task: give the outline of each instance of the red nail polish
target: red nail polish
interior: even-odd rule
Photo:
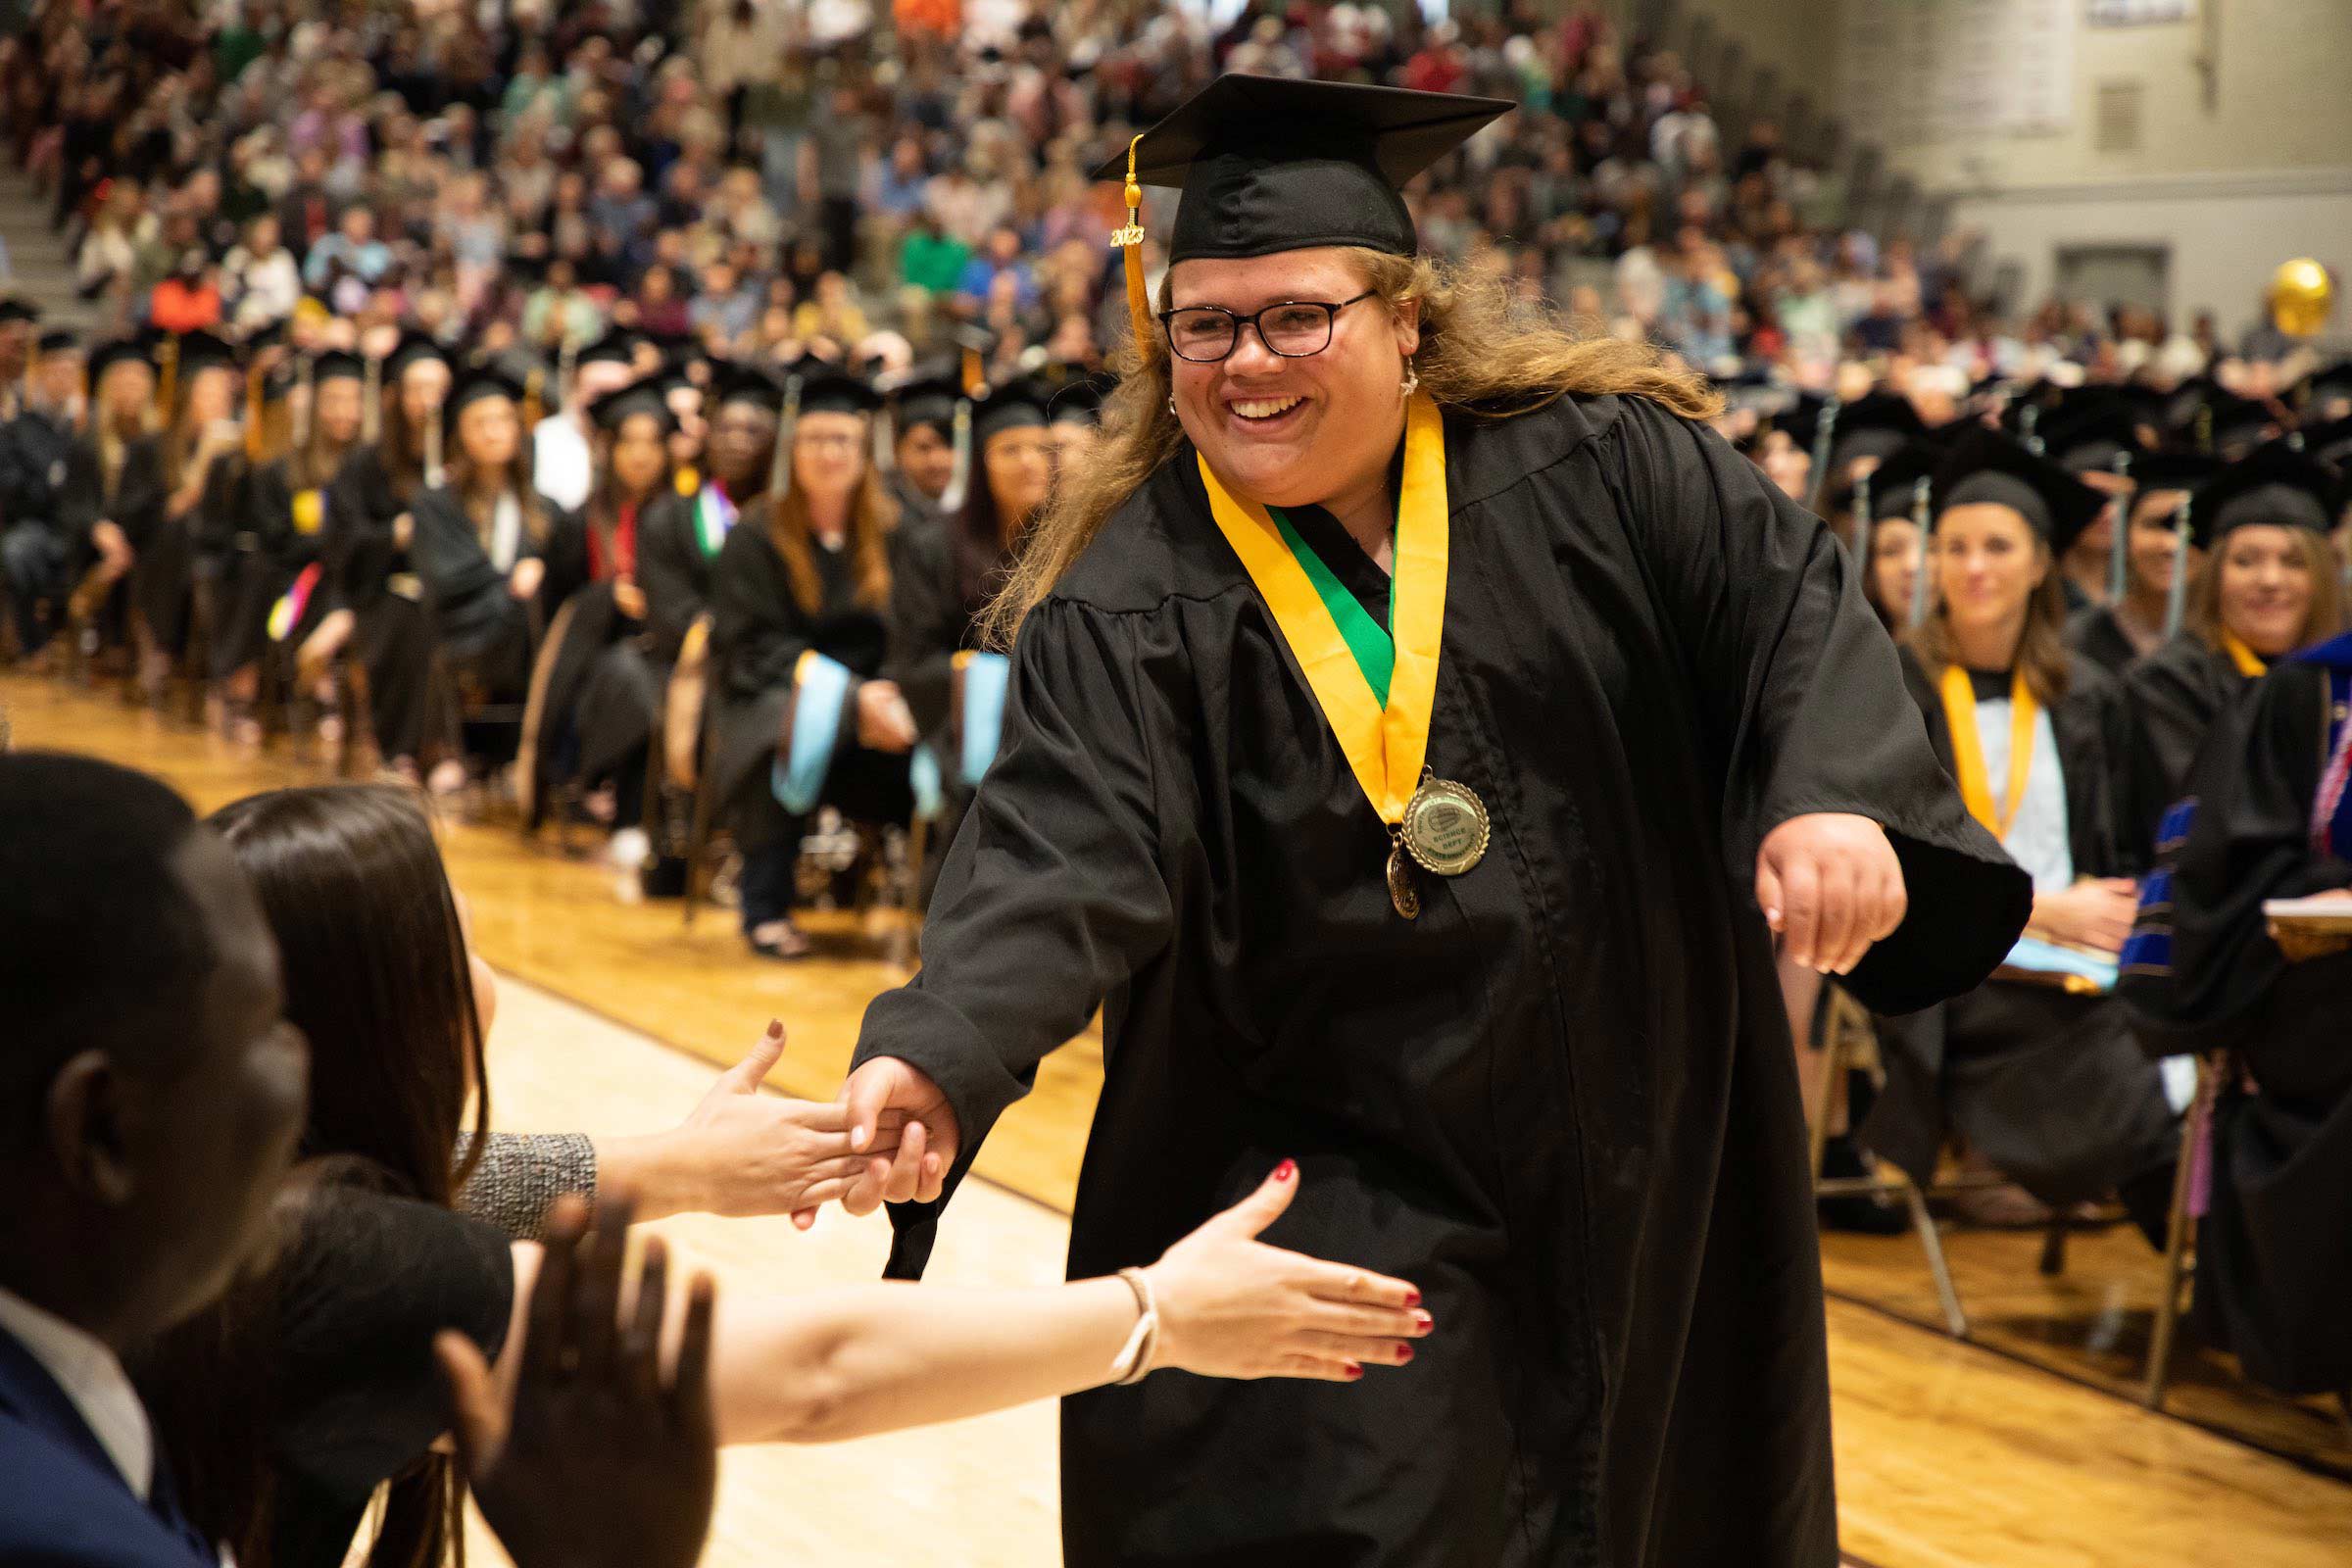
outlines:
[[[1359,1380],[1364,1374],[1364,1368],[1358,1364],[1350,1363],[1346,1366],[1346,1376],[1350,1381]]]
[[[1429,1314],[1425,1312],[1416,1315],[1416,1327],[1419,1332],[1426,1335],[1434,1331],[1434,1318]]]
[[[1411,1346],[1400,1347],[1400,1352],[1397,1359],[1398,1365],[1407,1364],[1413,1360],[1415,1353]]]
[[[1286,1158],[1277,1168],[1274,1174],[1275,1181],[1287,1183],[1296,1177],[1298,1167],[1294,1160]]]
[[[1407,1293],[1404,1304],[1408,1307],[1416,1307],[1420,1305],[1423,1299],[1422,1294],[1415,1289]]]

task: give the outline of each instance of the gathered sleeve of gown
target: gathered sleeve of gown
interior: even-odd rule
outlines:
[[[713,652],[722,664],[724,687],[745,702],[793,683],[800,656],[812,647],[808,620],[795,601],[784,565],[753,522],[733,530],[721,549],[714,572],[711,603]]]
[[[954,1108],[960,1135],[958,1176],[998,1117],[1031,1087],[1039,1060],[1084,1030],[1098,1005],[1171,939],[1176,911],[1161,850],[1168,807],[1157,780],[1187,766],[1150,674],[1173,655],[1151,647],[1151,617],[1050,599],[1031,612],[1017,637],[1002,748],[947,858],[925,923],[922,969],[906,986],[877,996],[865,1014],[856,1061],[898,1056],[929,1075]],[[903,1227],[926,1217],[919,1206],[896,1215]]]
[[[1830,812],[1864,815],[1885,827],[1902,867],[1910,910],[1898,930],[1873,948],[1843,983],[1874,1011],[1911,1011],[1975,987],[2005,957],[2031,913],[2031,882],[1966,809],[1932,749],[1918,710],[1907,694],[1896,651],[1868,604],[1860,571],[1831,531],[1708,430],[1636,398],[1616,424],[1623,447],[1610,473],[1700,705],[1707,756],[1722,770],[1727,872],[1740,888],[1751,888],[1759,846],[1772,829],[1797,815]]]
[[[647,600],[647,629],[658,657],[665,662],[674,660],[690,626],[707,610],[691,557],[699,548],[691,514],[692,502],[673,496],[662,496],[648,504],[639,515],[636,579]]]
[[[168,491],[161,437],[150,435],[128,443],[114,494],[99,515],[116,521],[123,530],[135,550],[146,550],[163,524]]]

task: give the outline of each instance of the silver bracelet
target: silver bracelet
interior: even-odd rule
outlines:
[[[1119,1271],[1118,1277],[1127,1283],[1135,1298],[1139,1312],[1138,1321],[1112,1366],[1112,1383],[1116,1386],[1130,1386],[1141,1382],[1152,1371],[1159,1327],[1159,1317],[1154,1295],[1150,1281],[1142,1269],[1130,1267]]]

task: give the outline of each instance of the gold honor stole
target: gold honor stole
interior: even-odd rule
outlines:
[[[1464,786],[1425,778],[1446,596],[1449,521],[1442,417],[1434,401],[1424,392],[1408,400],[1393,568],[1391,626],[1393,660],[1384,702],[1313,577],[1265,507],[1236,498],[1223,486],[1203,457],[1198,464],[1213,516],[1268,608],[1367,799],[1397,844],[1428,869],[1453,876],[1468,870],[1484,853],[1488,833],[1484,808]],[[1419,907],[1396,853],[1392,855],[1389,886],[1399,912],[1411,919]],[[1433,831],[1417,833],[1411,821],[1429,809]]]
[[[2268,663],[2236,635],[2224,628],[2222,635],[2224,649],[2232,661],[2239,674],[2249,679],[2257,678],[2267,673]]]
[[[2021,669],[2012,676],[2011,743],[2003,807],[1996,814],[1977,721],[1977,704],[1969,671],[1957,664],[1946,665],[1940,683],[1940,696],[1952,741],[1955,768],[1964,802],[1971,814],[2003,843],[2023,804],[2040,710]]]

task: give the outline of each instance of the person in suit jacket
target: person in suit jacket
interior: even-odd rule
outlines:
[[[188,1568],[219,1556],[185,1522],[144,1408],[121,1365],[122,1352],[214,1300],[265,1238],[270,1208],[292,1163],[307,1101],[308,1044],[285,1019],[276,949],[251,887],[225,848],[164,784],[93,760],[27,754],[0,758],[0,1177],[12,1199],[0,1208],[0,1561],[94,1568]]]

